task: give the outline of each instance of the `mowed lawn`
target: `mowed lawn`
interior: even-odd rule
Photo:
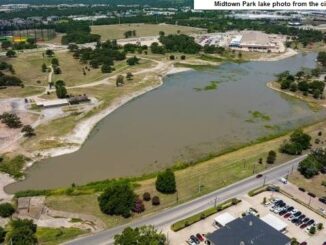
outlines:
[[[15,76],[16,76],[23,80],[24,84],[26,85],[47,86],[48,82],[48,72],[42,72],[41,66],[44,63],[49,66],[52,58],[43,57],[41,50],[40,52],[24,53],[19,53],[17,58],[2,58],[0,61],[5,61],[13,65],[16,72]],[[73,86],[93,82],[100,79],[104,78],[108,74],[103,74],[100,69],[93,69],[88,66],[89,70],[86,70],[86,75],[83,74],[83,69],[87,65],[80,64],[79,60],[73,58],[72,54],[67,51],[61,51],[55,52],[55,56],[59,61],[60,67],[62,71],[62,74],[58,75],[53,74],[52,81],[64,80],[67,86]]]
[[[181,33],[185,34],[198,33],[206,33],[206,30],[192,27],[174,25],[164,24],[143,24],[129,24],[111,25],[107,25],[91,26],[92,33],[101,35],[103,41],[104,40],[121,39],[125,38],[124,33],[127,31],[131,31],[136,30],[136,37],[151,36],[159,35],[159,31],[163,31],[167,34],[177,34],[179,30]]]

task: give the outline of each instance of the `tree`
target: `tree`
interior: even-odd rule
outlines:
[[[4,218],[10,217],[15,211],[15,209],[11,203],[1,203],[0,206],[0,216]]]
[[[74,44],[70,44],[69,43],[68,48],[70,52],[74,52],[78,50],[79,49],[78,45]]]
[[[42,72],[47,72],[47,65],[44,63],[43,63],[41,68]]]
[[[5,112],[0,116],[1,122],[5,124],[10,128],[20,128],[22,125],[20,118],[16,115],[17,114]]]
[[[317,227],[313,226],[309,229],[309,233],[312,235],[316,233],[316,228]]]
[[[272,150],[270,151],[269,152],[267,158],[267,160],[266,160],[268,164],[273,164],[275,162],[276,158],[276,152]]]
[[[315,89],[314,91],[313,89],[313,96],[315,99],[319,99],[321,95],[321,91],[319,89]]]
[[[12,44],[11,43],[9,40],[5,40],[1,42],[1,48],[4,49],[9,49],[7,48],[11,47]]]
[[[170,169],[166,169],[165,171],[158,174],[156,181],[156,189],[160,192],[168,194],[170,193],[174,193],[176,190],[176,182],[174,172]]]
[[[67,96],[67,91],[65,87],[65,82],[63,80],[59,80],[55,83],[56,93],[57,97],[60,98],[66,98]]]
[[[5,228],[0,227],[0,242],[2,245],[5,240],[6,232],[4,229]]]
[[[103,64],[101,68],[102,73],[111,73],[112,71],[112,67],[111,66],[107,64]]]
[[[103,213],[110,215],[121,215],[125,217],[129,217],[130,215],[131,210],[134,206],[136,198],[136,196],[129,183],[125,183],[123,182],[119,183],[119,182],[113,184],[109,187],[100,195],[98,199],[100,208]]]
[[[297,91],[298,87],[296,83],[294,82],[293,81],[290,85],[290,91],[295,92]]]
[[[16,52],[13,50],[9,50],[6,52],[6,56],[10,58],[15,57],[16,56]]]
[[[130,72],[128,72],[126,76],[127,80],[132,80],[134,75]]]
[[[53,69],[54,70],[54,74],[61,74],[62,72],[61,68],[57,66],[54,66]]]
[[[119,75],[116,80],[116,86],[118,87],[124,85],[124,77],[121,75]]]
[[[291,142],[296,143],[300,145],[301,145],[302,149],[305,150],[309,148],[310,146],[311,136],[307,134],[304,133],[302,129],[297,129],[291,134],[290,138]]]
[[[47,49],[45,53],[48,57],[52,57],[54,55],[54,51],[49,49]]]
[[[53,66],[59,66],[59,60],[56,58],[52,58],[51,63]]]
[[[141,227],[133,228],[129,227],[125,228],[122,233],[115,236],[114,239],[114,244],[117,245],[165,245],[167,241],[166,237],[163,233],[159,232],[152,226],[143,226]]]
[[[306,178],[311,178],[316,175],[318,174],[320,168],[320,164],[313,156],[309,155],[308,157],[299,163],[298,171]]]
[[[169,59],[171,60],[175,60],[175,56],[174,55],[170,55]]]
[[[134,57],[127,59],[127,63],[129,66],[133,66],[137,64],[139,64],[139,60],[135,55]]]
[[[30,125],[26,125],[22,128],[21,132],[24,133],[24,137],[30,137],[35,136],[35,132],[34,127],[33,129]]]
[[[8,244],[23,245],[36,245],[37,243],[37,239],[35,234],[36,232],[37,227],[33,222],[32,220],[26,220],[28,219],[20,220],[22,219],[18,219],[16,220],[11,220],[9,224],[10,228],[10,229],[6,236],[6,240]]]
[[[185,55],[181,55],[181,60],[185,60],[186,58],[186,56]]]

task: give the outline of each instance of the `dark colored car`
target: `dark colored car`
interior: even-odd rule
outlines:
[[[294,216],[295,217],[299,217],[302,213],[299,211],[295,213]]]
[[[307,225],[308,226],[309,226],[315,223],[316,222],[312,219],[306,223]]]
[[[278,215],[282,216],[288,212],[285,210],[282,211],[278,213],[280,214]]]
[[[326,197],[323,197],[319,198],[319,201],[325,204],[326,204]]]
[[[297,225],[295,226],[299,226],[302,225],[303,221],[302,220],[298,220],[295,224]]]
[[[284,218],[287,218],[291,216],[291,213],[286,213],[284,216]]]
[[[193,235],[191,235],[190,238],[194,243],[199,244],[200,244],[200,241],[197,239],[198,238]]]
[[[305,223],[301,225],[300,228],[301,229],[303,229],[307,227],[307,224]]]
[[[257,177],[255,178],[260,178],[264,175],[261,174],[259,174],[255,176]]]
[[[291,206],[287,208],[287,212],[289,212],[293,210],[294,208],[295,207]]]
[[[199,241],[204,241],[204,239],[202,235],[198,233],[197,232],[196,236]]]
[[[295,218],[290,221],[295,224],[298,220],[298,218]]]
[[[307,245],[307,242],[303,242],[301,243],[299,244],[301,245]]]
[[[303,223],[307,223],[310,219],[307,217],[303,219]]]
[[[303,214],[298,217],[299,220],[303,220],[306,216]]]

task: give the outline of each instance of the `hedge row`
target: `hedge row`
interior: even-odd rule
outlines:
[[[234,198],[232,199],[230,199],[214,207],[209,208],[201,212],[172,224],[171,229],[176,232],[195,223],[208,217],[227,208],[228,208],[241,202],[241,200]]]

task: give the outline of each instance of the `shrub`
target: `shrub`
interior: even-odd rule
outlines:
[[[185,55],[181,55],[181,60],[186,60],[186,56]]]
[[[145,211],[145,207],[142,200],[139,198],[136,199],[133,209],[131,210],[136,213],[140,213]]]
[[[158,196],[154,196],[152,199],[152,205],[156,206],[160,205],[160,198]]]
[[[269,152],[267,158],[267,160],[266,160],[268,164],[273,164],[275,162],[276,158],[276,152],[272,150],[270,151]]]
[[[323,223],[318,223],[317,225],[317,229],[320,230],[324,229],[323,228]]]
[[[12,204],[8,203],[3,203],[1,204],[0,205],[0,216],[4,218],[9,217],[15,212],[15,209]]]
[[[146,201],[150,201],[151,200],[151,196],[149,192],[145,192],[143,195],[143,200]]]
[[[176,192],[176,182],[174,172],[170,169],[168,169],[163,172],[159,173],[156,180],[156,189],[160,192],[168,194]]]
[[[312,235],[316,233],[316,227],[314,226],[312,226],[309,231],[310,235],[311,233]]]

